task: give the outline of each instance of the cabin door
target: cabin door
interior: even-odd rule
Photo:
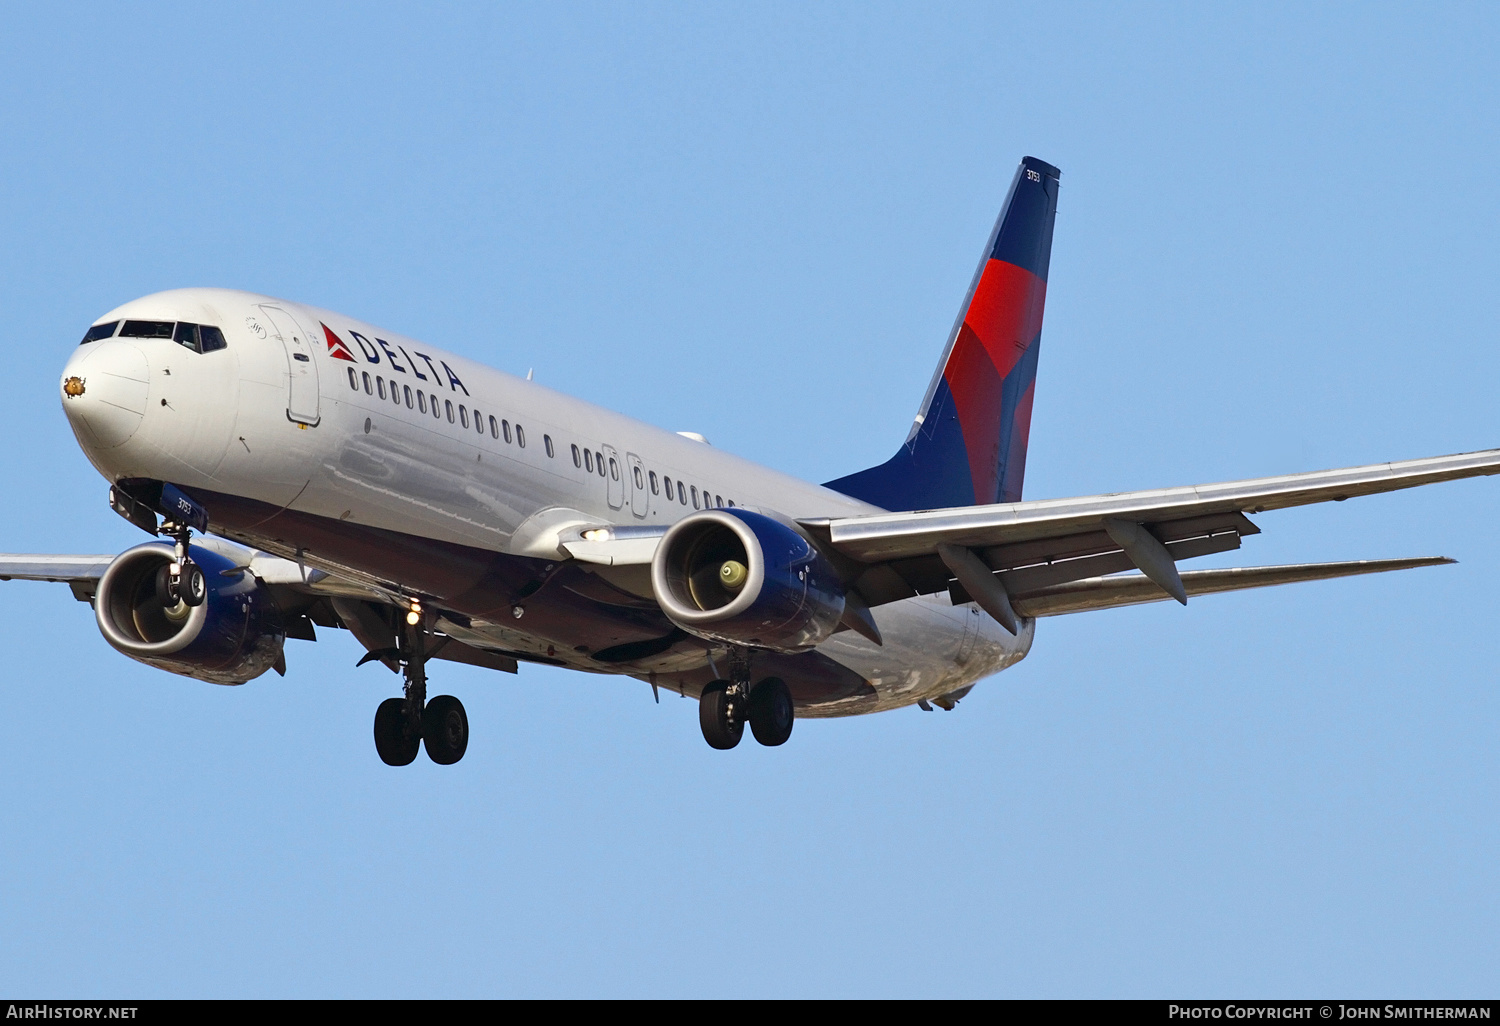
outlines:
[[[318,373],[310,337],[288,312],[278,307],[262,305],[261,309],[270,323],[270,334],[279,340],[285,351],[289,373],[289,388],[287,416],[291,421],[312,426],[320,422]]]

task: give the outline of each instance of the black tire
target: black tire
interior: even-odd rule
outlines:
[[[171,609],[177,606],[179,600],[176,588],[172,584],[169,564],[163,564],[157,571],[154,582],[156,598],[164,609]]]
[[[469,728],[465,710],[461,702],[453,696],[444,695],[433,698],[428,702],[423,715],[423,741],[430,759],[439,765],[450,765],[458,762],[465,754],[469,738]]]
[[[389,698],[381,703],[377,709],[374,722],[374,735],[377,752],[384,763],[393,766],[406,766],[415,760],[422,740],[409,733],[404,698]]]
[[[754,738],[763,746],[780,746],[788,740],[792,732],[795,717],[793,700],[787,685],[780,678],[768,677],[759,682],[752,690],[749,702],[749,721]]]
[[[206,600],[206,582],[202,569],[194,562],[185,562],[182,567],[177,590],[183,602],[192,607],[200,606]]]
[[[743,701],[728,695],[729,681],[715,680],[706,686],[700,697],[700,725],[706,742],[712,747],[719,750],[733,749],[740,742],[744,727]]]

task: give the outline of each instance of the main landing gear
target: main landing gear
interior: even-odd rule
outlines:
[[[401,661],[404,679],[404,697],[386,699],[377,709],[374,722],[374,739],[379,756],[387,765],[404,766],[414,761],[420,748],[425,745],[429,758],[442,766],[457,763],[465,753],[470,733],[463,704],[454,696],[442,695],[427,701],[425,665],[426,661],[424,615],[415,603],[403,630],[402,645],[392,653]]]
[[[789,739],[794,723],[794,707],[789,688],[780,678],[768,677],[751,686],[749,653],[736,650],[730,656],[731,679],[712,680],[704,689],[700,697],[700,725],[705,739],[712,748],[723,750],[732,749],[740,742],[747,721],[756,740],[764,746],[779,746]]]

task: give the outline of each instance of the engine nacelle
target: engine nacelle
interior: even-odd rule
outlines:
[[[772,517],[740,508],[710,510],[693,514],[673,525],[660,542],[652,563],[652,584],[659,603],[666,615],[683,630],[710,640],[789,652],[805,651],[829,637],[838,626],[846,600],[837,572],[816,547],[792,527]]]
[[[210,550],[191,545],[190,558],[203,570],[207,593],[200,606],[164,602],[157,586],[158,573],[174,560],[172,545],[153,541],[125,551],[111,563],[99,583],[95,598],[96,620],[105,638],[114,649],[148,665],[219,684],[242,684],[276,665],[286,637],[282,615],[265,587],[247,571],[237,570],[231,561]]]

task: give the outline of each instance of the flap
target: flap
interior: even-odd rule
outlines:
[[[1191,571],[1180,573],[1187,595],[1191,596],[1454,563],[1452,559],[1441,557],[1334,562]],[[1042,617],[1168,600],[1172,597],[1142,574],[1128,574],[1118,576],[1087,579],[1049,587],[1012,597],[1014,610],[1024,616]]]

